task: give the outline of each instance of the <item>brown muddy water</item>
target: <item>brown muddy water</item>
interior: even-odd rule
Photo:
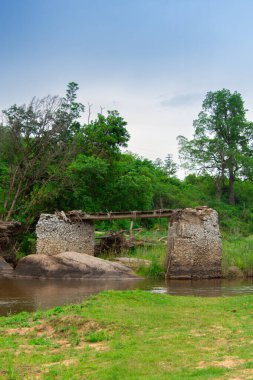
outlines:
[[[105,290],[143,289],[155,293],[162,293],[170,295],[187,296],[185,295],[198,296],[223,296],[246,295],[253,294],[253,279],[229,280],[172,280],[165,283],[164,281],[134,280],[103,280],[99,279],[89,280],[66,280],[12,279],[2,278],[0,281],[0,315],[5,315],[17,313],[21,311],[32,311],[46,309],[71,303],[77,303],[81,302],[90,295]]]

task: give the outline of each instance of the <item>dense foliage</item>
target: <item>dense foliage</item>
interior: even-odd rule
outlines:
[[[106,115],[98,114],[96,119],[84,125],[80,121],[85,107],[76,100],[78,87],[76,83],[69,83],[65,98],[47,96],[42,99],[33,99],[29,105],[13,106],[3,112],[3,121],[0,127],[0,219],[18,219],[29,229],[35,223],[41,212],[51,212],[58,210],[82,209],[88,212],[103,211],[137,210],[190,207],[200,205],[208,205],[218,209],[224,231],[235,233],[250,234],[253,230],[253,209],[252,156],[252,126],[245,118],[245,112],[241,98],[238,93],[232,94],[225,89],[218,93],[209,93],[203,105],[204,109],[195,123],[195,135],[192,141],[181,140],[181,154],[190,155],[198,164],[202,162],[204,167],[210,166],[210,170],[204,170],[199,174],[190,174],[183,181],[175,177],[177,168],[170,155],[164,160],[158,159],[154,162],[128,152],[122,153],[121,148],[126,146],[130,137],[126,128],[127,124],[117,111],[108,111]],[[228,111],[229,119],[227,132],[232,142],[230,143],[222,137],[224,126],[224,107],[230,107]],[[223,107],[220,111],[219,97],[221,97]],[[217,112],[219,116],[219,124],[215,123]],[[232,200],[231,195],[231,184],[233,188]],[[219,193],[217,198],[217,182]]]

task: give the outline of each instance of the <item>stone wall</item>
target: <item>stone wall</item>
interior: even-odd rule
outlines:
[[[38,254],[55,255],[67,251],[71,251],[88,254],[94,256],[94,229],[92,223],[88,222],[72,223],[66,222],[58,218],[58,216],[54,214],[41,214],[39,221],[36,227],[37,242],[36,251]]]
[[[221,243],[218,220],[218,215],[216,211],[207,207],[198,207],[194,209],[188,208],[179,211],[171,218],[170,222],[168,242],[168,253],[166,265],[166,278],[216,278],[221,277]]]

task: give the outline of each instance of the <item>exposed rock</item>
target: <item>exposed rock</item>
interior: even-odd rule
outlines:
[[[91,222],[73,222],[75,223],[68,222],[62,219],[56,214],[41,214],[40,218],[36,227],[37,243],[36,250],[37,254],[56,255],[62,252],[73,251],[90,255],[94,255],[94,229]]]
[[[166,277],[171,278],[217,278],[221,277],[221,243],[218,220],[218,215],[216,211],[210,208],[204,206],[194,208],[196,209],[187,208],[183,210],[179,210],[174,215],[170,222],[168,245],[168,256],[166,266],[167,270]]]
[[[130,268],[134,269],[138,269],[141,267],[148,267],[151,265],[151,261],[149,260],[140,259],[136,258],[120,257],[119,258],[115,258],[115,261],[117,261]]]
[[[229,279],[242,278],[244,277],[244,273],[237,267],[236,266],[232,266],[228,268],[227,272],[225,277]]]
[[[133,272],[127,267],[118,263],[108,261],[81,253],[73,252],[66,252],[51,256],[40,254],[30,255],[21,259],[14,273],[16,276],[54,278],[99,278],[97,277],[106,278],[136,278]]]
[[[0,258],[0,276],[12,276],[13,272],[13,268],[1,257]]]

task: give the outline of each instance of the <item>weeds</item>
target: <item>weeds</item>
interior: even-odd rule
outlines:
[[[229,267],[234,266],[238,268],[243,271],[245,275],[253,275],[253,234],[252,236],[246,237],[231,236],[223,240],[223,249],[222,266],[223,272],[225,275]]]
[[[86,340],[89,342],[93,343],[100,342],[108,340],[108,336],[106,332],[103,330],[99,330],[101,331],[96,331],[92,332],[87,336]]]

